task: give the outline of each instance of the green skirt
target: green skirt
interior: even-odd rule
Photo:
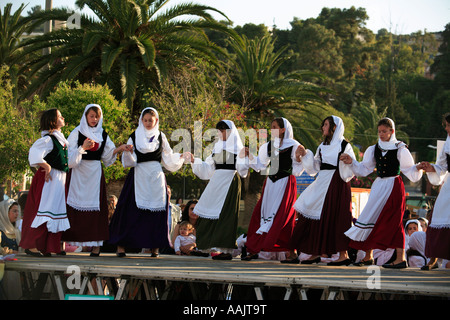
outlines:
[[[239,174],[236,172],[231,183],[222,209],[218,219],[198,218],[196,226],[196,238],[197,247],[201,250],[209,249],[214,247],[225,248],[236,248],[237,229],[238,223],[240,205],[241,189],[241,180]]]

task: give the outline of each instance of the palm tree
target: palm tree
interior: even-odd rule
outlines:
[[[159,87],[161,78],[165,77],[171,71],[190,66],[198,59],[205,60],[212,64],[218,64],[214,51],[221,52],[221,49],[209,42],[203,30],[210,29],[231,33],[231,29],[213,19],[207,11],[215,11],[225,16],[223,13],[211,7],[189,3],[177,5],[164,9],[170,0],[77,0],[76,5],[81,9],[87,7],[95,14],[95,18],[81,16],[81,29],[61,29],[28,41],[24,44],[27,52],[36,52],[47,46],[52,47],[51,54],[37,58],[27,65],[37,77],[27,92],[34,92],[45,83],[45,92],[49,92],[59,81],[75,79],[85,82],[95,82],[108,85],[118,100],[124,99],[131,110],[138,108],[139,97],[150,88],[154,89]],[[68,13],[56,17],[51,11],[47,13],[49,18],[62,20],[68,18]],[[51,66],[47,69],[42,68],[47,65]]]
[[[31,32],[35,27],[42,23],[41,21],[26,17],[21,16],[26,6],[25,4],[21,4],[19,8],[13,13],[11,11],[12,7],[12,3],[8,3],[4,6],[3,11],[0,7],[0,66],[5,64],[9,68],[8,73],[11,80],[13,91],[13,100],[16,101],[17,97],[19,78],[20,73],[19,68],[23,62],[24,56],[23,50],[20,45],[21,39],[26,34]]]
[[[270,35],[255,39],[249,39],[245,36],[232,38],[230,44],[235,57],[234,61],[236,70],[232,76],[233,88],[231,98],[235,103],[249,106],[249,116],[256,117],[260,120],[273,117],[273,114],[280,114],[282,110],[303,108],[313,103],[324,103],[320,95],[327,90],[305,80],[309,78],[321,78],[322,76],[316,73],[308,71],[295,71],[286,75],[280,74],[280,67],[291,57],[285,54],[287,47],[274,51],[274,41]]]

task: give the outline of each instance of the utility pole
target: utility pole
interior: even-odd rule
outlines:
[[[52,31],[52,20],[48,20],[50,21],[45,22],[44,29],[44,34],[48,33]],[[51,10],[52,8],[53,0],[45,0],[45,10]],[[47,48],[43,49],[43,55],[50,54],[50,48]]]

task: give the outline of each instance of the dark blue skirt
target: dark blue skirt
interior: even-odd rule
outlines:
[[[132,248],[163,248],[171,246],[168,223],[168,213],[169,207],[167,202],[165,211],[157,211],[143,210],[138,208],[135,201],[134,174],[134,168],[131,168],[125,182],[117,203],[116,209],[110,223],[110,237],[108,244]],[[153,196],[149,193],[149,197]]]

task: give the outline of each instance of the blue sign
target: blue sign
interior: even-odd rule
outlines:
[[[296,177],[297,183],[297,195],[299,195],[315,180],[315,176],[311,176],[304,171],[301,176]]]

